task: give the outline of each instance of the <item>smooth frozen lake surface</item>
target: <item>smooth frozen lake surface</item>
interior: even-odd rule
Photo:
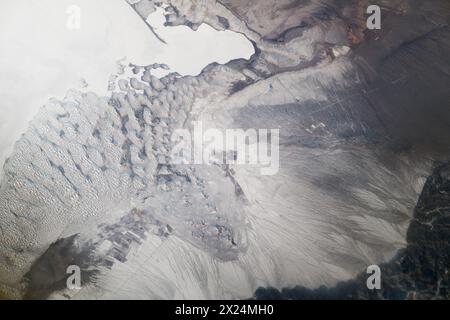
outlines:
[[[183,75],[196,75],[207,65],[213,62],[225,63],[235,58],[249,58],[254,52],[253,46],[243,35],[228,31],[217,31],[204,24],[195,32],[185,26],[165,27],[162,9],[152,14],[147,20],[166,41],[167,45],[160,42],[124,0],[16,0],[0,4],[0,71],[1,77],[0,94],[2,101],[0,108],[0,166],[10,153],[14,143],[26,129],[28,123],[44,103],[51,97],[63,98],[69,88],[80,88],[81,79],[85,79],[88,85],[85,89],[102,95],[106,93],[109,76],[116,71],[117,60],[127,57],[126,61],[141,65],[147,65],[155,62],[168,64],[171,69]],[[67,27],[69,16],[67,10],[72,4],[80,7],[81,29],[72,30]]]

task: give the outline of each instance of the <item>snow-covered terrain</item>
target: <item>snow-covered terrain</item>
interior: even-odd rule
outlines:
[[[448,23],[450,8],[446,0],[420,4],[415,1],[374,1],[383,7],[383,28],[378,31],[365,30],[365,1],[307,1],[163,0],[168,28],[186,26],[198,31],[202,26],[242,34],[257,48],[253,57],[208,65],[198,76],[170,73],[160,79],[154,74],[157,61],[127,65],[111,79],[109,94],[72,91],[63,99],[52,99],[38,112],[5,164],[0,190],[0,291],[11,297],[94,299],[160,299],[249,298],[259,286],[280,288],[300,285],[310,288],[331,285],[352,278],[369,265],[389,261],[406,243],[406,232],[423,185],[437,162],[449,159],[448,139],[450,135],[448,99],[450,45]],[[241,165],[176,165],[170,164],[171,134],[179,128],[190,129],[200,119],[206,128],[280,129],[280,169],[275,176],[262,176],[258,167]],[[148,22],[148,34],[165,39],[148,17],[158,6],[151,0],[127,1],[143,20]],[[82,268],[83,284],[81,291],[65,288],[66,267],[75,263]]]
[[[104,96],[107,92],[109,76],[116,72],[117,60],[124,60],[139,65],[147,65],[153,63],[164,63],[181,75],[196,75],[208,64],[214,62],[224,63],[237,58],[249,58],[254,52],[252,44],[242,35],[229,31],[219,32],[206,25],[196,33],[185,26],[174,28],[167,34],[162,32],[167,44],[162,43],[148,29],[145,23],[137,18],[125,0],[19,0],[2,2],[0,10],[0,57],[2,80],[0,91],[3,101],[0,110],[0,163],[2,164],[12,150],[13,145],[27,128],[28,123],[51,96],[63,98],[69,88],[85,89]],[[72,29],[67,26],[70,21],[72,5],[79,9],[80,29]],[[161,28],[164,17],[162,12],[154,12],[149,19],[150,23]],[[166,75],[167,71],[163,69],[156,69],[153,73],[158,76]]]

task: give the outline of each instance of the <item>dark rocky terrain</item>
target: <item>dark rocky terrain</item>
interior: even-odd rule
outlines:
[[[102,98],[93,93],[71,92],[64,100],[52,99],[36,116],[5,163],[0,188],[0,291],[9,297],[115,299],[247,298],[257,289],[255,298],[448,298],[449,249],[448,211],[449,165],[433,168],[449,161],[450,118],[449,97],[450,77],[450,3],[446,0],[420,1],[412,0],[370,1],[382,7],[382,30],[367,30],[365,10],[370,2],[363,0],[296,1],[292,0],[237,1],[129,0],[129,4],[144,19],[161,4],[165,4],[167,26],[185,25],[195,30],[204,22],[218,30],[230,30],[244,34],[256,49],[250,60],[238,59],[225,64],[210,63],[198,76],[179,77],[175,72],[159,79],[152,75],[153,66],[123,66],[132,76],[117,74],[119,89]],[[243,166],[213,166],[167,165],[171,135],[177,128],[191,129],[195,120],[210,128],[280,128],[280,169],[275,176],[260,176],[258,168]],[[64,266],[77,261],[90,277],[76,293],[63,289]],[[363,270],[373,263],[382,267],[382,291],[367,292]]]
[[[423,300],[440,299],[450,299],[450,164],[438,166],[427,180],[414,212],[414,216],[409,228],[407,238],[408,243],[405,249],[400,250],[396,257],[391,261],[380,265],[382,282],[380,290],[367,290],[366,281],[368,276],[364,271],[353,280],[339,283],[333,287],[321,287],[317,289],[311,289],[299,286],[292,288],[285,288],[280,291],[274,288],[259,288],[255,293],[254,298],[259,299],[396,299],[419,299]]]

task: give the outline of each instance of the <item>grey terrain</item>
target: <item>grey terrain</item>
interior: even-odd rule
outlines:
[[[0,294],[6,298],[55,299],[172,299],[313,298],[448,298],[449,239],[449,182],[450,94],[450,3],[446,0],[421,1],[309,0],[161,0],[127,0],[139,20],[143,19],[164,3],[167,26],[185,25],[195,30],[204,22],[217,30],[229,30],[243,34],[256,48],[252,58],[208,65],[198,76],[180,76],[174,72],[160,79],[151,74],[158,64],[146,66],[126,65],[114,76],[109,96],[71,90],[64,99],[52,99],[37,113],[4,165],[0,189]],[[178,128],[190,129],[198,119],[209,128],[278,128],[280,132],[280,167],[277,175],[265,176],[252,166],[170,164],[171,134]],[[364,288],[367,265],[380,264],[385,275],[382,292],[369,292]],[[367,30],[365,10],[371,3],[382,7],[382,29]],[[66,267],[75,264],[82,269],[82,289],[73,291],[66,288]]]

